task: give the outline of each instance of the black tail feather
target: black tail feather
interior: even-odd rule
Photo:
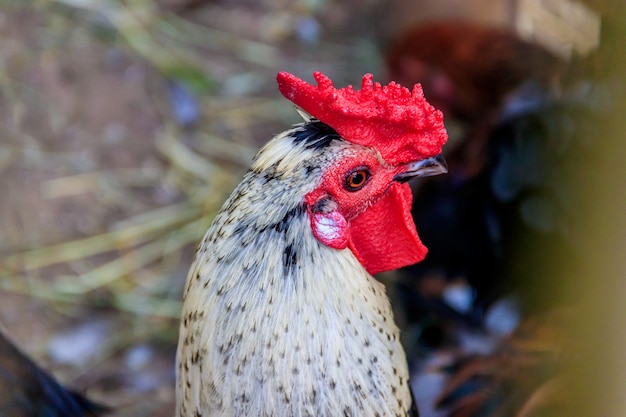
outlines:
[[[82,395],[64,388],[49,374],[40,368],[24,354],[0,332],[0,416],[5,417],[98,417],[109,411],[107,407],[94,403]]]

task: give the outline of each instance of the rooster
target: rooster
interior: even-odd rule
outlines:
[[[371,74],[364,75],[360,92],[350,87],[337,90],[326,76],[315,72],[316,87],[288,73],[278,73],[280,92],[302,109],[305,122],[275,137],[258,153],[252,167],[224,205],[199,246],[186,284],[177,357],[177,416],[317,416],[417,416],[417,410],[409,387],[407,363],[384,287],[371,275],[421,261],[426,253],[410,216],[412,196],[408,179],[446,172],[445,163],[439,155],[447,138],[442,114],[425,101],[420,85],[416,85],[413,92],[393,82],[384,87],[372,81]]]

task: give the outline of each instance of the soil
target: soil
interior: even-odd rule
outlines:
[[[133,39],[119,21],[108,19],[107,10],[88,9],[91,2],[68,2],[86,8],[66,6],[65,2],[5,2],[0,11],[0,86],[0,244],[0,322],[6,334],[41,365],[64,384],[113,408],[116,416],[172,416],[174,404],[174,363],[178,321],[175,313],[160,314],[158,307],[143,314],[120,307],[120,296],[139,294],[178,303],[195,244],[204,230],[179,249],[126,273],[112,283],[86,290],[80,278],[100,266],[128,254],[133,245],[91,254],[90,240],[79,246],[71,260],[45,250],[65,242],[101,235],[121,227],[119,222],[158,209],[194,201],[202,207],[203,199],[198,193],[216,194],[218,199],[235,184],[246,164],[213,159],[224,174],[220,185],[185,173],[172,164],[171,156],[159,150],[159,138],[175,136],[178,144],[198,154],[208,146],[204,134],[208,133],[252,150],[299,118],[288,103],[280,98],[273,81],[277,70],[287,70],[306,78],[318,68],[337,80],[337,84],[358,83],[361,74],[380,70],[373,22],[377,2],[294,2],[288,5],[280,0],[219,2],[181,1],[154,3],[150,16],[163,25],[182,25],[199,39],[177,39],[148,18],[142,23],[155,25]],[[161,62],[160,50],[134,43],[147,34],[190,57],[182,71]],[[113,6],[141,20],[143,10],[126,1],[127,6]],[[60,257],[40,268],[30,266],[29,259],[40,262],[47,256]],[[195,84],[197,68],[208,82]]]

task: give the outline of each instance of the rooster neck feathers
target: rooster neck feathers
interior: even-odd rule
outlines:
[[[318,186],[325,168],[343,154],[354,152],[355,146],[361,152],[377,153],[372,149],[344,142],[329,126],[313,120],[275,137],[258,155],[252,168],[225,204],[201,243],[187,283],[178,357],[179,372],[179,416],[203,415],[224,416],[406,416],[411,405],[406,362],[383,286],[372,278],[349,249],[336,250],[322,244],[311,233],[304,197]]]

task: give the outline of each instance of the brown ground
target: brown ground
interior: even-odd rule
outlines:
[[[355,34],[371,32],[375,2],[297,2],[267,1],[205,2],[166,1],[159,7],[150,1],[92,2],[69,2],[86,8],[73,8],[63,2],[4,2],[0,9],[0,208],[0,322],[12,339],[63,383],[113,407],[117,416],[171,416],[173,408],[174,362],[179,301],[193,246],[207,227],[211,215],[235,183],[259,144],[298,119],[289,103],[279,97],[273,80],[277,70],[288,70],[305,77],[318,68],[337,80],[337,84],[358,83],[361,73],[378,70],[378,57],[374,41]],[[192,87],[200,117],[190,126],[183,126],[172,112],[171,80]],[[186,3],[198,3],[195,8],[185,8]],[[298,35],[297,28],[309,28]]]

